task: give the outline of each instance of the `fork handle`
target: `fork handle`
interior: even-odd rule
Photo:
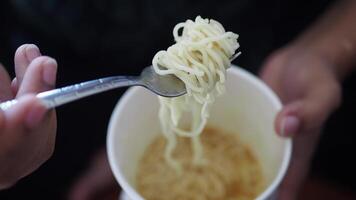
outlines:
[[[85,82],[72,85],[44,92],[37,94],[36,97],[40,99],[45,106],[48,109],[57,107],[64,104],[81,99],[82,98],[96,94],[113,89],[121,87],[136,85],[138,84],[138,77],[134,76],[114,76],[112,77],[103,78]],[[18,100],[15,99],[0,103],[0,109],[5,110],[16,104]]]

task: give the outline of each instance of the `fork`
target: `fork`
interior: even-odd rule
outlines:
[[[35,96],[40,99],[46,108],[50,109],[70,102],[78,100],[82,98],[117,88],[121,87],[132,86],[142,86],[157,94],[158,95],[166,97],[175,97],[180,96],[185,94],[186,92],[185,84],[179,79],[173,75],[168,75],[162,76],[155,73],[152,66],[150,66],[145,68],[142,72],[140,76],[115,76],[103,78],[76,84],[40,93]],[[18,103],[16,99],[1,103],[0,107],[3,111]]]
[[[163,76],[156,74],[152,66],[149,66],[144,69],[139,76],[115,76],[103,78],[85,82],[72,85],[48,91],[37,94],[36,97],[40,99],[47,109],[54,108],[67,103],[78,100],[82,98],[117,88],[129,86],[142,86],[148,89],[158,95],[166,97],[177,97],[185,94],[186,92],[185,84],[179,79],[174,75],[165,75]],[[5,110],[16,104],[18,100],[14,99],[12,100],[6,101],[0,104],[0,109]],[[230,61],[232,61],[241,53],[237,53],[231,57]]]

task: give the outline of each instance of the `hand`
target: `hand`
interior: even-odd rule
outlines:
[[[111,171],[107,158],[106,151],[101,150],[94,156],[90,165],[88,169],[84,172],[82,176],[78,178],[69,192],[69,200],[114,200],[118,199],[119,193],[119,186],[115,180]]]
[[[329,116],[338,106],[341,100],[341,91],[339,82],[336,77],[333,66],[324,59],[306,49],[291,46],[278,51],[268,58],[262,69],[261,76],[264,81],[274,90],[281,99],[284,106],[277,116],[275,122],[275,130],[280,136],[287,137],[293,137],[293,148],[290,166],[280,188],[279,199],[285,200],[296,199],[298,194],[298,190],[307,174],[310,162],[319,139],[321,129],[324,123]]]
[[[18,180],[34,171],[50,157],[54,149],[56,130],[56,115],[54,110],[48,111],[46,109],[35,96],[35,94],[41,92],[54,88],[56,79],[57,65],[56,61],[52,58],[45,56],[41,56],[38,47],[32,44],[26,44],[17,49],[14,60],[16,76],[11,83],[9,76],[2,65],[0,63],[0,102],[15,98],[19,100],[16,105],[5,111],[0,110],[0,189],[6,188],[17,182]]]

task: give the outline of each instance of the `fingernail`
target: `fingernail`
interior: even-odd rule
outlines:
[[[36,45],[32,44],[28,44],[25,49],[26,56],[29,62],[30,62],[37,57],[39,57],[41,54],[38,47]]]
[[[16,94],[18,90],[18,82],[16,77],[12,80],[11,85],[11,87],[14,94]]]
[[[57,62],[53,59],[49,58],[44,64],[43,79],[43,80],[46,84],[50,86],[54,86],[55,85],[57,69]]]
[[[46,110],[46,109],[42,107],[43,106],[37,104],[32,107],[31,108],[28,113],[26,117],[26,124],[28,128],[33,129],[39,126],[40,123],[44,117]]]
[[[287,116],[283,119],[281,127],[281,135],[284,136],[291,136],[295,135],[298,131],[300,125],[300,121],[297,117],[293,116]]]

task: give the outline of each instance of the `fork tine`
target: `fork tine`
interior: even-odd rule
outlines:
[[[230,59],[230,62],[234,61],[241,53],[242,52],[237,52],[239,53],[235,53]]]

